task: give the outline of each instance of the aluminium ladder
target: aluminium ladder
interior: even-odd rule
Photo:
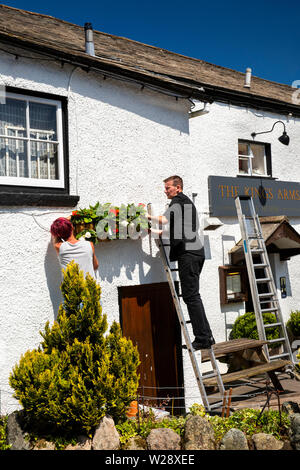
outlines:
[[[187,326],[187,321],[185,320],[183,312],[177,292],[172,273],[179,270],[175,268],[171,268],[165,247],[170,245],[163,242],[163,240],[160,235],[158,241],[160,253],[167,279],[182,332],[189,355],[196,379],[203,403],[203,404],[207,411],[211,411],[213,408],[217,408],[224,404],[224,400],[226,400],[225,390],[222,379],[212,347],[206,350],[209,356],[209,358],[213,371],[209,373],[201,374],[198,362],[201,362],[201,351],[197,351],[196,354],[192,346]],[[216,378],[217,384],[222,400],[219,402],[211,404],[208,399],[203,381],[203,379],[207,379],[209,378]],[[148,204],[148,211],[151,215],[151,204]],[[196,356],[200,359],[198,361]]]
[[[253,197],[240,195],[235,198],[235,203],[240,227],[249,281],[252,297],[259,339],[267,342],[264,347],[264,351],[268,361],[272,361],[281,358],[285,358],[294,363],[293,357],[281,310],[276,288],[262,231],[258,215],[256,214],[252,198]],[[278,327],[280,332],[278,339],[267,340],[267,335],[266,330],[273,327]],[[264,323],[263,314],[269,312],[274,313],[276,318],[276,322],[269,324]],[[268,347],[273,343],[280,343],[280,353],[271,355]],[[261,278],[262,270],[264,274]],[[255,261],[252,256],[256,257]]]

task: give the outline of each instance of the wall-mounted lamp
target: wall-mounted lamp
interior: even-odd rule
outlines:
[[[269,133],[273,131],[274,127],[277,123],[279,123],[283,124],[284,128],[283,134],[277,139],[284,145],[289,145],[290,138],[289,137],[286,132],[286,130],[285,125],[283,121],[276,121],[273,125],[272,129],[269,131],[260,132],[256,133],[253,132],[251,135],[253,138],[253,140],[256,136],[257,135],[262,134]]]

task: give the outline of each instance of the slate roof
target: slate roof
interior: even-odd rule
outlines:
[[[295,89],[287,85],[265,80],[258,77],[252,76],[250,89],[244,87],[245,74],[240,72],[172,52],[125,38],[97,31],[93,31],[96,57],[92,57],[85,53],[85,40],[84,25],[80,26],[49,16],[9,7],[5,5],[0,5],[0,42],[24,47],[52,55],[68,62],[76,63],[129,77],[172,90],[176,90],[193,97],[200,98],[204,95],[200,87],[204,87],[206,95],[214,99],[216,94],[225,99],[228,94],[235,95],[239,100],[277,104],[281,110],[300,112],[300,107],[292,103],[292,95]]]

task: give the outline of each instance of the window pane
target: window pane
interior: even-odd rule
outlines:
[[[27,144],[26,146],[26,141],[9,138],[0,138],[0,176],[21,177],[28,177]]]
[[[265,149],[264,145],[256,144],[251,144],[251,150],[253,155],[252,166],[252,170],[253,174],[265,175]]]
[[[56,106],[52,105],[44,104],[40,103],[30,102],[29,105],[30,132],[30,137],[35,138],[49,140],[57,140],[56,115]]]
[[[31,149],[31,178],[50,179],[58,179],[58,165],[57,152],[58,144],[54,144],[46,142],[39,142],[31,141],[30,147]]]
[[[6,102],[0,105],[0,133],[3,135],[9,135],[10,131],[17,128],[23,129],[24,135],[26,137],[26,102],[22,100],[18,100],[14,99],[6,98]]]
[[[238,147],[238,154],[241,155],[249,155],[249,145],[246,143],[239,142]]]
[[[249,163],[248,158],[239,158],[239,173],[246,174],[250,173],[249,172]]]

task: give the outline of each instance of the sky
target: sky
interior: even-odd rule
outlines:
[[[38,0],[17,0],[15,1],[3,1],[4,5],[53,16],[83,26],[85,22],[91,22],[95,30],[124,37],[218,65],[243,72],[250,67],[254,76],[289,85],[300,78],[300,29],[299,25],[300,7],[300,0],[271,0],[225,1],[215,0],[210,2],[199,0],[122,0],[79,2],[69,0],[45,2]]]

